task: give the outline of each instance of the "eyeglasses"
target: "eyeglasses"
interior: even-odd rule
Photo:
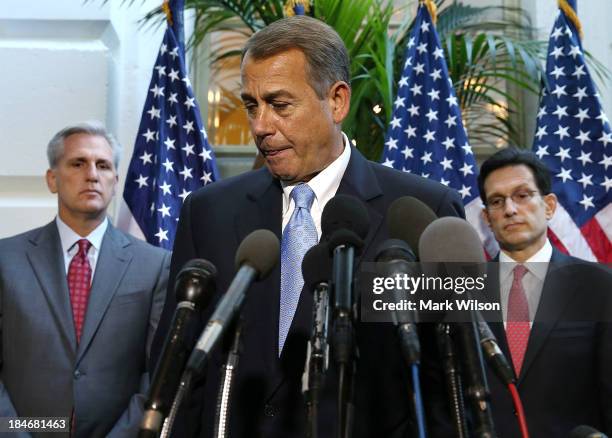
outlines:
[[[518,206],[522,206],[528,204],[535,196],[539,195],[538,190],[532,190],[522,189],[514,192],[509,196],[496,196],[491,198],[487,200],[486,208],[490,210],[499,210],[505,207],[507,198],[510,198],[514,204]]]

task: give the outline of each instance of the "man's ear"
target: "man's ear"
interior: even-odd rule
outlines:
[[[116,194],[116,192],[118,184],[119,178],[118,180],[118,175],[116,172],[115,178],[115,182],[113,186],[112,194],[113,198]]]
[[[336,124],[341,124],[343,120],[347,117],[350,107],[351,88],[345,81],[338,81],[332,85],[328,93],[328,97],[333,119]]]
[[[489,217],[488,210],[485,208],[484,207],[481,211],[481,215],[486,224],[490,227],[491,226]]]
[[[549,194],[542,196],[542,198],[545,204],[545,212],[547,220],[549,220],[553,217],[557,207],[558,200],[555,194],[553,193],[549,193]]]
[[[55,172],[53,169],[48,169],[46,173],[46,179],[47,185],[51,193],[57,193],[57,184]]]

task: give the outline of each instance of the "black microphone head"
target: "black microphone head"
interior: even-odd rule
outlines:
[[[349,229],[362,239],[365,239],[368,233],[370,225],[369,215],[365,206],[359,199],[353,196],[340,194],[333,197],[326,205],[322,213],[321,223],[323,236],[327,239],[336,231],[342,229]]]
[[[405,196],[394,200],[389,207],[387,213],[387,227],[391,238],[403,240],[418,254],[418,246],[420,237],[427,226],[437,219],[436,215],[430,207],[421,201],[413,197]]]
[[[319,283],[329,283],[332,276],[332,266],[333,260],[330,254],[328,246],[326,243],[320,243],[310,248],[303,258],[302,267],[302,273],[305,284],[312,292]]]
[[[421,261],[426,262],[444,262],[483,263],[486,261],[482,244],[479,236],[475,229],[465,220],[457,217],[445,217],[434,220],[424,231],[419,241],[419,252]]]
[[[400,259],[409,262],[416,262],[416,257],[410,246],[403,240],[399,239],[387,239],[379,245],[376,253],[375,262],[388,262]]]
[[[175,286],[176,301],[181,302],[188,301],[204,308],[208,305],[216,288],[216,281],[217,271],[214,265],[206,259],[192,259],[187,262],[179,272],[176,279]]]
[[[260,229],[254,231],[244,238],[237,250],[235,260],[236,269],[239,269],[243,264],[247,264],[252,267],[257,271],[257,279],[261,280],[266,277],[276,265],[278,261],[280,253],[280,247],[279,240],[273,232],[265,229]]]
[[[585,425],[580,425],[573,429],[569,434],[568,438],[607,438],[607,435],[589,426]]]

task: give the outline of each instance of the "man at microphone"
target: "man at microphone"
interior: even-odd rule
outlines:
[[[304,253],[321,239],[321,214],[328,201],[336,194],[348,194],[359,198],[366,205],[371,225],[360,260],[373,261],[377,245],[389,236],[383,220],[390,203],[400,196],[412,196],[425,202],[438,215],[464,216],[463,207],[457,193],[435,182],[367,161],[349,142],[340,128],[349,111],[351,93],[348,52],[337,33],[323,22],[303,15],[277,21],[253,35],[243,48],[241,69],[242,97],[255,143],[265,162],[265,167],[211,185],[192,194],[184,201],[175,242],[171,270],[171,280],[186,261],[197,256],[209,260],[218,268],[218,292],[224,293],[234,274],[234,254],[242,239],[252,231],[261,228],[271,230],[281,241],[280,263],[267,279],[253,286],[248,292],[241,315],[243,339],[241,361],[237,370],[229,429],[231,437],[287,438],[305,436],[306,414],[300,389],[307,341],[311,331],[312,295],[304,290],[300,266]],[[391,324],[363,324],[356,322],[356,335],[360,354],[357,373],[354,437],[402,437],[411,435],[409,377]],[[210,360],[199,390],[186,404],[183,415],[177,421],[177,437],[212,437],[215,420],[215,404],[219,381],[219,367],[226,351],[220,348]],[[320,437],[333,437],[337,425],[335,395],[330,382],[329,397],[320,401]],[[174,298],[169,293],[153,348],[159,355],[175,306]],[[200,319],[204,325],[215,306],[211,305]]]
[[[14,436],[46,436],[60,428],[77,438],[112,437],[134,437],[138,431],[148,379],[146,365],[149,348],[163,305],[168,279],[169,253],[125,234],[113,227],[107,216],[107,209],[114,195],[117,182],[117,168],[121,152],[120,146],[101,124],[84,123],[63,128],[50,140],[47,150],[49,165],[46,178],[49,190],[57,194],[58,210],[56,218],[45,226],[0,241],[0,418],[57,417],[57,421],[34,427],[30,434],[16,431]]]
[[[507,148],[496,153],[482,164],[478,181],[480,192],[484,205],[483,214],[501,248],[488,281],[498,283],[503,323],[490,323],[504,353],[513,365],[531,437],[566,437],[576,426],[587,424],[610,434],[612,429],[612,331],[610,322],[612,317],[612,285],[610,274],[604,267],[564,255],[552,246],[547,237],[548,222],[554,215],[558,200],[551,190],[551,176],[545,165],[530,151]],[[495,425],[500,438],[520,436],[509,393],[491,373],[489,379]]]

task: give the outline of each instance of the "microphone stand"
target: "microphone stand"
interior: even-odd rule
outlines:
[[[222,369],[222,375],[218,395],[217,408],[214,433],[214,438],[226,438],[229,434],[228,426],[230,411],[230,404],[235,374],[235,370],[238,364],[240,353],[240,345],[242,330],[242,319],[239,319],[236,324],[232,346],[226,363]]]
[[[307,353],[306,362],[302,379],[302,389],[306,402],[309,427],[307,430],[307,438],[317,438],[318,434],[318,407],[319,395],[323,385],[323,378],[328,368],[329,360],[328,330],[329,312],[329,290],[327,284],[323,283],[315,288],[314,294],[313,317],[313,329],[311,337],[307,345]]]
[[[440,323],[437,327],[437,334],[438,348],[442,357],[443,366],[448,394],[450,398],[450,402],[451,412],[456,438],[467,438],[468,436],[465,408],[461,378],[457,367],[455,350],[450,332],[450,325],[445,323]]]
[[[456,340],[459,346],[461,353],[462,368],[467,386],[466,389],[467,398],[474,416],[475,431],[474,432],[475,436],[479,438],[492,438],[496,437],[489,400],[489,390],[484,369],[482,353],[480,348],[479,335],[475,316],[472,310],[470,322],[460,322],[455,324]]]
[[[334,358],[339,370],[338,391],[338,409],[339,417],[338,438],[351,438],[354,404],[353,398],[355,382],[356,360],[356,348],[354,340],[353,313],[353,284],[354,248],[347,245],[339,245],[334,250],[333,265],[333,284],[335,300],[333,348]]]

